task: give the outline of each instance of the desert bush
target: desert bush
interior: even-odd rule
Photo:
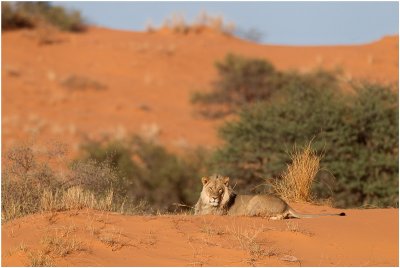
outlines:
[[[107,162],[98,163],[94,160],[82,161],[74,161],[67,170],[58,173],[48,164],[49,159],[33,150],[31,146],[21,145],[13,148],[5,154],[2,173],[1,190],[2,220],[7,221],[30,214],[46,211],[58,211],[74,209],[88,208],[134,214],[151,213],[150,209],[144,202],[128,203],[125,197],[121,195],[125,189],[115,168]],[[49,157],[54,157],[54,152],[50,152]]]
[[[27,15],[23,13],[19,12],[17,12],[15,7],[12,3],[8,2],[1,2],[2,14],[2,30],[7,30],[23,28],[33,28],[34,26],[34,21]]]
[[[81,15],[79,11],[73,10],[69,11],[62,7],[58,6],[51,6],[45,14],[45,18],[50,24],[54,25],[60,29],[65,31],[76,32],[81,32],[86,30],[86,26]]]
[[[197,150],[189,153],[182,158],[170,153],[163,147],[152,142],[136,136],[129,140],[101,142],[88,142],[82,147],[83,154],[78,162],[95,161],[100,164],[107,163],[118,172],[117,178],[114,182],[113,190],[115,195],[125,200],[125,204],[136,203],[145,200],[153,209],[163,211],[172,211],[177,209],[174,203],[190,205],[194,204],[201,186],[198,181],[201,176],[200,172],[204,166],[205,151]],[[90,182],[87,186],[104,189],[104,186],[94,186],[97,182]]]
[[[192,101],[196,102],[226,104],[230,104],[235,107],[259,100],[263,100],[270,96],[274,89],[271,84],[271,80],[277,75],[274,66],[266,61],[259,59],[246,58],[232,54],[228,54],[222,62],[218,62],[215,64],[219,74],[219,78],[213,85],[213,91],[205,94],[197,93],[193,96]]]
[[[398,206],[398,198],[399,162],[398,153],[399,143],[398,92],[389,87],[373,84],[363,84],[355,87],[355,95],[349,96],[340,121],[340,125],[329,131],[325,131],[323,138],[331,143],[325,155],[326,166],[331,170],[338,181],[334,189],[338,204],[353,205]]]
[[[292,94],[294,90],[287,90],[295,88],[298,94],[308,94],[301,89],[304,88],[312,87],[323,88],[337,88],[337,74],[332,72],[327,72],[322,70],[318,70],[305,74],[300,74],[294,71],[284,72],[276,70],[272,64],[264,59],[248,58],[232,54],[228,54],[223,61],[215,63],[219,75],[218,79],[213,83],[211,91],[206,93],[200,92],[195,92],[191,98],[192,103],[196,104],[200,104],[199,111],[203,116],[211,118],[216,118],[239,111],[244,107],[260,102],[271,101],[278,101],[286,98],[285,95]]]
[[[34,28],[39,26],[42,24],[47,24],[55,26],[61,30],[75,32],[81,32],[86,30],[86,25],[79,11],[74,10],[70,11],[62,7],[52,5],[48,2],[19,2],[15,3],[9,2],[2,2],[2,30],[7,30],[23,28]]]
[[[225,143],[213,156],[214,169],[239,179],[238,188],[247,191],[261,192],[271,190],[269,185],[262,185],[262,178],[278,178],[290,160],[287,151],[295,145],[304,145],[314,137],[313,150],[324,155],[321,166],[325,171],[318,172],[313,190],[319,197],[326,198],[333,194],[334,204],[341,207],[369,205],[382,206],[398,206],[398,96],[392,89],[384,86],[365,84],[356,87],[354,94],[339,94],[334,87],[322,86],[332,78],[326,76],[317,83],[314,79],[309,80],[313,83],[305,83],[303,78],[296,75],[296,79],[291,80],[289,86],[285,87],[285,97],[275,102],[259,103],[241,110],[238,120],[226,123],[220,130],[220,134]]]
[[[6,167],[3,169],[2,174],[1,186],[2,190],[2,220],[6,221],[11,219],[40,211],[40,205],[42,193],[44,189],[48,189],[53,192],[63,185],[60,179],[46,163],[40,162],[30,146],[20,146],[13,147],[6,155],[3,163]]]

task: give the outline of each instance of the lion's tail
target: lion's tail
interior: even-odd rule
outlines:
[[[288,214],[296,218],[314,218],[324,216],[346,216],[346,214],[344,212],[331,214],[304,214],[296,212],[294,209],[290,208],[289,208],[288,212],[290,213]]]

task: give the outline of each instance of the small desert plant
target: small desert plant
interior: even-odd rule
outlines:
[[[291,164],[287,165],[287,170],[284,171],[280,178],[276,180],[272,180],[272,186],[274,190],[279,196],[288,201],[311,201],[314,199],[311,191],[313,182],[320,168],[320,161],[321,157],[312,149],[311,142],[303,148],[301,149],[294,148],[293,152],[290,154]]]
[[[44,237],[41,241],[41,242],[44,246],[44,253],[46,254],[50,254],[57,257],[64,257],[74,252],[80,251],[84,251],[86,249],[84,245],[81,241],[74,237],[70,237],[64,238],[57,235],[49,235]]]
[[[97,81],[87,77],[78,75],[70,75],[62,81],[61,80],[61,85],[65,88],[69,90],[86,90],[90,89],[97,90],[103,90],[107,88],[107,86]]]
[[[195,21],[189,24],[185,19],[183,15],[175,13],[171,17],[164,20],[163,27],[169,29],[178,34],[182,34],[195,33],[201,32],[205,28],[209,28],[217,32],[228,35],[232,35],[235,29],[235,25],[232,23],[225,22],[223,16],[214,16],[210,15],[205,12],[201,12]],[[147,27],[148,31],[151,32],[154,30],[153,27]]]
[[[49,267],[54,265],[53,260],[53,258],[52,258],[39,249],[38,251],[34,251],[29,253],[28,256],[30,262],[29,262],[28,266],[37,267]]]
[[[166,21],[166,26],[167,26],[175,32],[178,33],[184,34],[188,33],[189,29],[189,27],[185,21],[185,18],[180,14],[173,14],[171,20],[167,22]]]
[[[232,35],[234,33],[235,29],[235,24],[231,22],[225,22],[225,21],[222,15],[216,16],[207,14],[205,11],[201,11],[203,12],[200,12],[197,18],[191,27],[195,29],[193,30],[198,30],[204,27],[208,27],[218,32],[223,33],[228,35]]]
[[[209,222],[204,219],[202,220],[202,224],[200,227],[200,231],[208,235],[223,235],[225,232],[221,229],[217,227],[214,223],[214,220],[210,222]]]
[[[287,230],[294,233],[300,233],[308,236],[312,236],[313,234],[313,233],[304,229],[300,227],[298,222],[292,221],[286,221],[286,230]]]
[[[260,233],[262,233],[262,228],[256,229],[244,229],[238,226],[232,226],[233,227],[228,229],[229,232],[238,243],[240,246],[240,248],[245,250],[250,248],[252,244],[256,244],[256,240]]]
[[[263,248],[262,243],[258,237],[263,231],[263,227],[245,229],[238,226],[233,226],[227,229],[227,232],[232,235],[234,239],[239,245],[241,249],[246,251],[250,256],[249,261],[252,263],[258,259],[264,256],[268,256],[269,257],[277,254],[273,248]]]

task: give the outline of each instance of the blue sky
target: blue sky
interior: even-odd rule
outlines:
[[[182,14],[190,23],[202,10],[211,15],[222,15],[229,22],[234,22],[237,27],[246,30],[253,28],[262,33],[261,43],[293,45],[323,45],[356,44],[372,42],[386,35],[399,34],[399,2],[393,2],[58,2],[55,4],[79,10],[90,23],[115,29],[130,30],[144,30],[146,23],[150,21],[156,26],[160,25],[165,19],[174,13]]]

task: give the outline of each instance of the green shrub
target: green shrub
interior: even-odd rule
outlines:
[[[222,62],[217,62],[216,65],[219,75],[218,79],[213,85],[212,91],[207,93],[197,92],[193,94],[191,100],[193,103],[202,104],[199,110],[201,114],[207,117],[221,117],[227,114],[238,111],[245,106],[253,104],[262,101],[281,99],[286,93],[286,89],[295,87],[297,89],[311,87],[309,86],[321,88],[324,87],[337,88],[337,82],[336,73],[319,70],[302,75],[292,71],[288,72],[277,71],[272,64],[266,60],[253,58],[246,58],[238,55],[228,54]]]
[[[398,206],[398,194],[399,166],[398,149],[399,145],[398,120],[398,94],[390,88],[374,84],[367,84],[357,87],[355,96],[350,96],[341,118],[341,124],[329,132],[325,131],[324,140],[331,143],[325,155],[326,166],[333,172],[338,181],[335,190],[338,204],[351,205]]]
[[[220,131],[221,138],[225,141],[225,145],[216,152],[213,159],[215,170],[239,179],[238,188],[247,191],[263,192],[269,190],[268,185],[262,185],[262,179],[278,177],[290,161],[288,152],[295,145],[305,145],[309,140],[314,138],[314,149],[324,156],[321,163],[323,171],[319,172],[314,190],[320,197],[326,197],[333,193],[335,206],[359,206],[363,205],[398,206],[398,96],[392,89],[377,85],[361,85],[353,95],[338,94],[333,87],[320,88],[323,83],[304,84],[303,82],[291,82],[292,86],[285,87],[285,97],[276,102],[260,103],[242,110],[239,120],[227,123]],[[320,81],[330,81],[326,77]],[[330,181],[335,181],[330,185],[326,184]]]
[[[274,85],[274,81],[278,75],[274,67],[268,62],[258,59],[246,58],[232,54],[228,54],[222,62],[218,62],[215,64],[219,74],[219,78],[213,85],[213,91],[206,93],[195,93],[192,97],[192,103],[219,104],[223,104],[227,105],[229,109],[226,113],[230,112],[237,107],[249,103],[266,99],[270,96],[275,88]],[[215,114],[220,113],[217,110]],[[206,115],[213,115],[211,114],[203,114]]]
[[[2,30],[7,30],[23,28],[34,28],[38,26],[42,23],[46,23],[55,26],[61,30],[75,32],[81,32],[86,30],[86,25],[79,11],[74,10],[70,11],[58,6],[54,6],[48,2],[20,2],[14,3],[2,2]]]

